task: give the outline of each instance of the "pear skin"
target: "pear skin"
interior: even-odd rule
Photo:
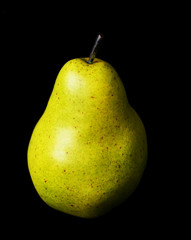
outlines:
[[[43,201],[53,208],[68,214],[84,218],[94,218],[104,214],[123,202],[131,195],[138,185],[145,169],[147,158],[147,142],[146,133],[142,122],[137,114],[129,104],[123,84],[114,68],[108,63],[95,57],[93,64],[89,64],[86,58],[78,58],[69,61],[63,66],[58,75],[50,98],[44,113],[33,130],[28,149],[28,167],[35,188]]]

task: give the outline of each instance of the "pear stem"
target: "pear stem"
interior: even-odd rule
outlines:
[[[103,39],[103,35],[101,34],[100,33],[97,37],[94,45],[90,55],[89,58],[88,63],[91,64],[93,63],[93,59],[94,60],[97,53],[98,48],[100,45],[101,40]]]

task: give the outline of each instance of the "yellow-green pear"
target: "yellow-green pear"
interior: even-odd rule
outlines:
[[[145,130],[141,120],[133,108],[129,105],[124,87],[119,76],[113,67],[108,63],[95,57],[92,62],[85,58],[78,58],[69,61],[63,66],[59,73],[45,111],[34,129],[28,148],[28,165],[30,174],[34,185],[41,198],[51,207],[65,213],[84,218],[94,218],[102,215],[109,211],[114,207],[125,201],[135,189],[139,183],[146,165],[147,157],[147,142]]]

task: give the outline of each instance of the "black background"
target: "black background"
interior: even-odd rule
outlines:
[[[174,17],[173,6],[161,5],[142,5],[137,3],[133,6],[111,2],[107,4],[100,2],[78,3],[58,5],[38,5],[4,6],[1,11],[2,52],[1,57],[3,61],[2,73],[4,80],[2,84],[3,102],[2,111],[6,111],[2,120],[8,125],[4,140],[7,159],[6,164],[7,173],[4,196],[8,217],[5,223],[14,225],[17,221],[19,224],[18,232],[22,231],[25,223],[30,234],[37,233],[38,229],[42,233],[60,233],[63,238],[66,233],[75,234],[79,237],[88,234],[90,238],[97,234],[99,236],[104,233],[118,236],[140,233],[144,236],[158,236],[167,230],[171,233],[170,223],[178,221],[171,199],[172,184],[173,180],[169,175],[168,168],[172,160],[166,150],[173,148],[169,143],[169,138],[171,126],[170,120],[172,100],[171,95],[173,91],[172,74],[176,70],[173,64],[175,55],[173,50],[176,44],[175,40],[178,12]],[[104,41],[98,52],[97,57],[109,62],[118,72],[125,86],[129,102],[138,113],[145,126],[148,139],[148,163],[141,182],[132,196],[123,204],[102,217],[90,220],[78,218],[53,210],[44,203],[37,194],[32,184],[27,167],[27,148],[34,127],[44,111],[58,73],[62,66],[70,59],[89,56],[98,33],[104,34]]]

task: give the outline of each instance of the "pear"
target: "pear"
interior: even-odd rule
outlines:
[[[133,108],[129,104],[123,84],[115,69],[107,62],[97,58],[96,59],[94,54],[94,60],[89,62],[88,58],[77,58],[69,61],[63,66],[58,75],[51,95],[44,113],[33,130],[28,149],[28,167],[34,186],[43,201],[53,208],[68,214],[84,218],[94,218],[103,215],[126,200],[133,192],[139,184],[145,168],[147,159],[147,141],[145,129],[141,120]]]

